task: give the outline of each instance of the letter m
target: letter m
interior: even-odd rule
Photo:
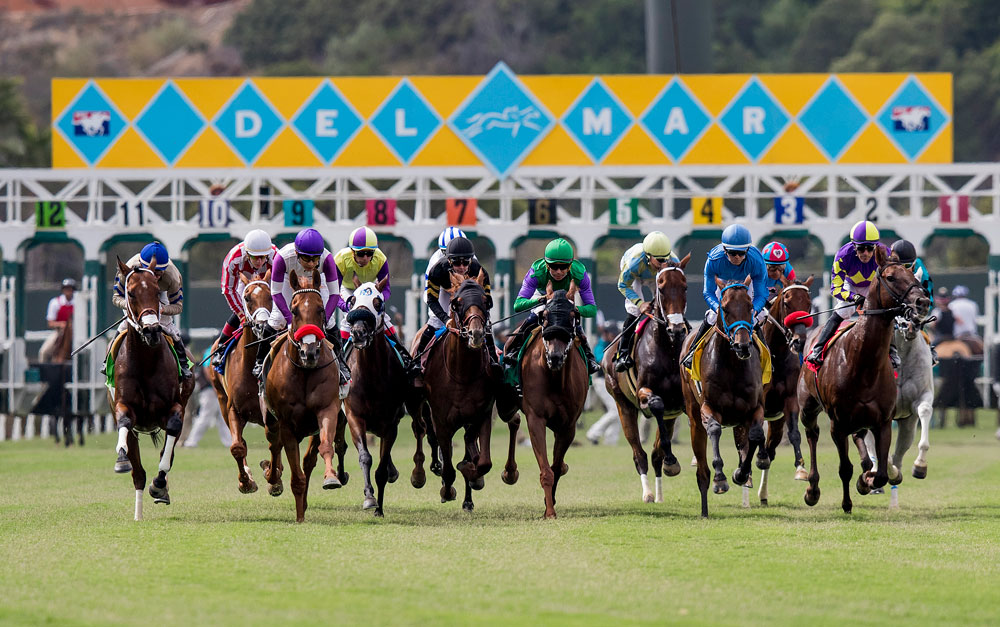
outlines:
[[[595,110],[589,107],[583,107],[583,135],[593,135],[597,134],[607,136],[612,134],[612,111],[610,107],[601,108],[599,113],[595,114]]]

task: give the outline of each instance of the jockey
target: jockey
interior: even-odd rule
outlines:
[[[162,331],[171,337],[178,357],[182,379],[189,379],[193,375],[187,366],[186,349],[178,328],[173,321],[173,316],[180,315],[183,309],[183,280],[177,268],[170,260],[168,252],[162,243],[155,241],[142,248],[140,252],[128,260],[126,264],[130,269],[143,268],[152,271],[160,289],[160,326]],[[112,300],[114,306],[126,311],[128,306],[125,294],[125,277],[118,272],[115,278]],[[123,322],[119,327],[119,332],[125,332],[128,322]]]
[[[271,269],[277,249],[272,243],[269,235],[264,230],[256,229],[247,233],[244,240],[233,247],[226,256],[222,265],[221,290],[232,313],[223,328],[218,339],[218,350],[212,355],[211,365],[220,366],[224,352],[222,348],[245,321],[246,316],[243,295],[245,287],[244,274],[249,275],[252,280],[262,280]]]
[[[316,229],[308,228],[297,233],[294,241],[280,249],[274,257],[271,279],[273,305],[268,325],[276,332],[266,338],[258,349],[254,375],[260,378],[264,361],[274,337],[292,323],[293,316],[288,306],[297,287],[290,284],[290,275],[293,270],[300,276],[311,276],[314,270],[319,270],[321,284],[313,287],[319,290],[325,303],[325,338],[330,341],[338,358],[342,383],[350,380],[350,373],[343,361],[340,337],[335,328],[335,310],[340,306],[340,276],[332,254],[326,249],[322,236]]]
[[[916,251],[914,245],[907,240],[898,240],[892,244],[891,249],[892,254],[895,254],[904,267],[911,269],[916,279],[919,281],[926,291],[932,307],[934,306],[933,281],[921,259],[916,256]],[[938,359],[936,348],[927,335],[926,331],[924,331],[925,337],[928,337],[928,342],[932,356],[932,365],[937,365]]]
[[[692,369],[694,350],[705,333],[709,331],[716,323],[721,302],[721,292],[716,283],[716,277],[725,281],[742,281],[749,276],[752,281],[749,292],[752,299],[752,305],[755,324],[762,324],[766,316],[765,305],[768,292],[766,287],[767,273],[763,257],[759,250],[751,244],[751,235],[748,229],[740,224],[731,224],[724,230],[719,244],[709,251],[704,271],[703,296],[708,306],[694,341],[689,346],[689,353],[681,360],[685,368]]]
[[[634,245],[625,252],[620,261],[620,274],[618,282],[618,290],[625,298],[625,307],[626,315],[615,361],[615,369],[619,372],[624,372],[635,365],[631,355],[635,326],[641,314],[649,311],[652,305],[650,301],[644,302],[642,296],[642,285],[649,280],[651,290],[656,291],[655,274],[669,262],[679,262],[678,258],[673,254],[670,239],[661,231],[654,231],[646,235],[642,242]]]
[[[538,315],[547,299],[546,294],[548,284],[554,291],[568,289],[571,283],[576,283],[583,304],[576,309],[582,317],[596,317],[597,310],[590,277],[582,263],[575,259],[572,245],[565,239],[560,238],[549,241],[544,252],[544,257],[535,261],[525,275],[513,307],[515,313],[535,309],[511,335],[506,347],[504,362],[514,363],[521,347],[528,335],[538,324]],[[578,321],[575,329],[587,358],[588,371],[592,374],[599,372],[601,368],[594,356],[581,325]]]
[[[773,241],[765,245],[761,251],[766,266],[767,276],[765,283],[769,293],[775,293],[781,289],[783,285],[781,281],[782,277],[790,281],[795,281],[795,271],[790,262],[787,248],[781,242]]]
[[[835,257],[831,272],[831,291],[836,304],[854,304],[856,307],[843,307],[835,310],[822,329],[811,352],[805,359],[818,368],[822,363],[822,353],[824,345],[834,336],[842,321],[848,319],[863,304],[870,285],[878,270],[875,254],[875,248],[880,246],[887,256],[891,253],[879,240],[879,231],[874,223],[867,221],[858,221],[850,231],[851,241],[841,247]],[[890,345],[890,358],[894,368],[899,368],[899,358],[894,346]]]
[[[346,312],[350,309],[349,302],[356,288],[367,282],[377,283],[382,280],[386,280],[381,296],[384,308],[390,297],[389,265],[386,255],[379,249],[376,232],[367,227],[359,227],[352,232],[349,239],[349,245],[336,253],[333,258],[341,278],[341,296],[340,309]],[[388,314],[383,310],[381,323],[387,338],[395,347],[403,358],[405,369],[413,375],[413,363],[408,351],[398,340],[395,328]],[[340,325],[340,335],[342,340],[349,338],[351,326],[344,315]]]
[[[492,308],[491,288],[489,275],[476,258],[473,243],[465,237],[457,236],[449,242],[445,255],[429,270],[425,300],[430,312],[427,325],[420,337],[416,350],[417,355],[423,352],[437,331],[445,326],[449,319],[449,310],[453,292],[451,288],[453,277],[458,280],[475,279],[481,270],[485,276],[484,285],[488,309]],[[489,350],[491,362],[495,359],[495,351]]]
[[[71,278],[67,278],[62,281],[60,294],[52,298],[48,304],[46,318],[48,328],[53,330],[45,340],[39,352],[39,361],[46,362],[51,358],[50,353],[54,351],[62,329],[66,326],[66,322],[73,318],[73,298],[76,288],[76,281]]]
[[[435,251],[428,262],[424,275],[424,290],[426,296],[428,278],[430,271],[441,259],[445,257],[448,244],[457,237],[467,238],[466,234],[458,227],[450,226],[441,232],[438,238],[438,250]]]

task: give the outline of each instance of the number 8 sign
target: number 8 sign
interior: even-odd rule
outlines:
[[[395,212],[396,208],[396,199],[366,199],[367,226],[392,226],[396,224]]]

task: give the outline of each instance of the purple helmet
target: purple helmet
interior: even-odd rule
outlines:
[[[315,228],[308,228],[299,232],[294,241],[296,253],[306,255],[321,255],[325,248],[325,244],[322,236]]]

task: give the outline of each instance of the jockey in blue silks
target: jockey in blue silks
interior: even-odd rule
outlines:
[[[753,312],[757,324],[762,323],[766,315],[764,311],[765,303],[768,292],[766,285],[767,274],[764,259],[759,250],[753,245],[749,230],[744,225],[734,224],[727,227],[723,232],[720,244],[716,246],[709,252],[705,267],[703,295],[708,307],[695,339],[690,345],[689,351],[682,361],[685,368],[692,368],[694,348],[703,336],[716,324],[721,297],[721,292],[716,283],[716,277],[726,282],[735,281],[742,282],[748,276],[752,278],[749,292],[752,299]]]

